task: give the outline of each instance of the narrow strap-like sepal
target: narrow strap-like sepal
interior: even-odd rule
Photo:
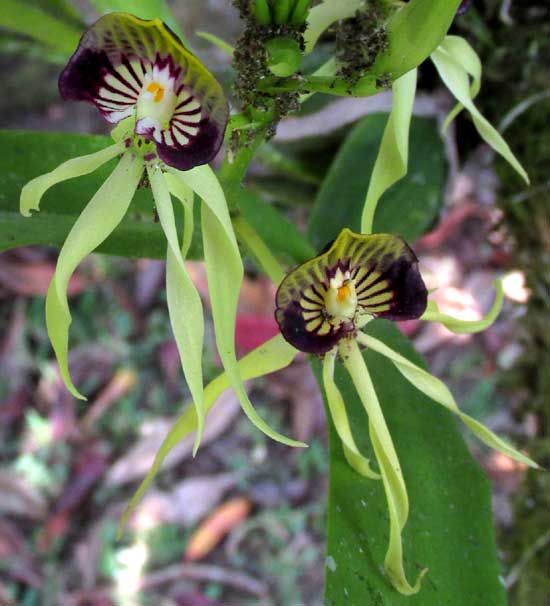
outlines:
[[[392,109],[387,121],[371,177],[362,213],[361,224],[361,233],[370,234],[373,230],[374,215],[378,203],[384,192],[400,179],[406,175],[408,168],[409,134],[417,82],[417,70],[413,69],[396,80],[392,87],[393,94]]]
[[[91,173],[110,160],[123,153],[125,149],[125,143],[119,142],[105,148],[97,152],[78,157],[73,158],[65,162],[58,166],[53,170],[37,177],[28,182],[22,189],[20,199],[20,211],[23,216],[31,216],[31,210],[39,211],[40,201],[44,194],[48,189],[57,184],[66,180],[78,177]]]
[[[60,252],[54,276],[48,290],[46,301],[46,320],[47,330],[58,360],[62,377],[69,391],[77,398],[85,399],[72,383],[68,367],[68,334],[71,318],[67,298],[67,290],[70,277],[80,262],[107,238],[122,220],[127,211],[139,183],[143,170],[143,160],[128,153],[123,156],[118,165],[96,193],[75,222]]]
[[[479,320],[462,320],[440,312],[436,302],[432,300],[428,300],[427,309],[420,318],[424,321],[439,322],[445,326],[448,330],[457,334],[470,334],[480,332],[485,330],[495,322],[502,308],[504,292],[501,280],[497,279],[493,283],[495,290],[495,299],[489,311]]]
[[[360,333],[357,338],[360,343],[390,359],[405,378],[411,382],[414,386],[436,402],[442,405],[461,419],[480,440],[488,446],[523,464],[535,468],[539,468],[538,464],[518,451],[496,435],[481,423],[461,411],[451,393],[444,383],[423,369],[419,367],[378,340],[370,336]]]
[[[402,532],[407,520],[409,507],[407,492],[400,464],[367,367],[356,341],[352,340],[339,346],[345,366],[349,373],[369,418],[369,432],[381,474],[388,505],[390,522],[390,539],[385,558],[385,569],[392,584],[403,595],[412,595],[420,590],[421,581],[427,569],[423,570],[418,576],[414,585],[409,584],[406,577],[403,564]]]
[[[352,468],[360,474],[371,479],[377,480],[381,478],[380,474],[376,473],[370,466],[369,460],[360,453],[352,433],[344,402],[341,393],[334,380],[334,372],[337,348],[325,354],[323,361],[323,383],[327,401],[334,425],[341,440],[346,459]]]
[[[442,80],[453,95],[471,115],[474,124],[480,136],[499,154],[509,163],[524,180],[529,185],[529,178],[525,170],[515,156],[506,142],[500,134],[479,111],[473,102],[468,70],[462,63],[461,55],[456,53],[457,48],[449,48],[444,40],[437,49],[431,54],[431,58]]]
[[[245,391],[237,362],[234,339],[238,299],[244,271],[224,194],[215,174],[208,165],[204,165],[185,172],[169,169],[170,173],[193,190],[203,201],[201,208],[201,220],[206,270],[211,301],[217,348],[225,370],[238,397],[243,410],[253,424],[271,438],[290,446],[307,446],[302,442],[293,440],[272,429],[258,414]]]
[[[239,370],[243,380],[249,380],[275,372],[288,366],[295,357],[298,352],[287,343],[281,335],[277,335],[255,349],[238,361]],[[176,445],[188,435],[197,429],[197,416],[195,407],[189,403],[184,411],[176,421],[165,438],[156,455],[154,462],[146,476],[134,494],[130,502],[122,515],[119,527],[119,537],[122,532],[129,516],[136,506],[160,469],[162,463]],[[225,371],[204,388],[204,402],[205,412],[208,412],[222,393],[231,386],[231,381]]]
[[[166,284],[169,315],[183,370],[196,409],[197,419],[197,431],[194,449],[195,454],[201,442],[205,419],[205,410],[203,398],[203,384],[202,357],[204,334],[204,320],[202,304],[200,296],[187,271],[178,239],[172,202],[166,181],[160,167],[147,166],[147,170],[160,222],[168,242],[167,251]]]

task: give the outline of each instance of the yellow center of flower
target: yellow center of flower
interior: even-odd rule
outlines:
[[[165,88],[157,82],[153,81],[147,86],[146,91],[153,94],[153,99],[156,104],[163,100],[165,92]]]
[[[349,271],[342,272],[339,268],[335,275],[330,281],[329,287],[325,294],[325,310],[331,317],[337,320],[349,320],[355,317],[357,306],[357,298],[354,283],[350,276]]]

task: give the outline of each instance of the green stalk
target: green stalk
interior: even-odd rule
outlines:
[[[285,272],[271,251],[264,242],[259,235],[243,216],[240,215],[232,219],[233,226],[238,237],[245,245],[256,260],[259,265],[273,282],[277,287],[285,276]]]

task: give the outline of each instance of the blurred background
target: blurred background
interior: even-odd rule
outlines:
[[[122,542],[114,537],[122,510],[148,469],[161,442],[188,397],[167,315],[163,261],[91,255],[79,268],[71,282],[71,367],[76,382],[90,401],[78,403],[63,387],[44,326],[44,296],[55,267],[56,250],[31,246],[0,253],[0,604],[31,606],[185,606],[246,605],[318,606],[322,605],[324,554],[324,505],[327,463],[323,401],[305,358],[288,369],[248,386],[261,414],[273,426],[311,445],[300,453],[267,439],[245,419],[233,394],[226,393],[211,412],[199,457],[191,458],[192,442],[184,441],[171,454],[157,480],[133,514]],[[429,64],[422,68],[413,128],[415,169],[401,197],[441,206],[440,220],[414,245],[423,275],[443,311],[465,319],[477,319],[492,305],[492,279],[505,274],[505,305],[497,322],[481,335],[453,335],[440,326],[410,322],[400,325],[426,359],[432,372],[446,381],[465,411],[529,449],[532,458],[542,462],[550,456],[550,180],[550,9],[546,1],[485,0],[454,21],[453,32],[466,36],[482,57],[484,74],[477,106],[501,131],[531,176],[529,189],[479,139],[467,116],[461,115],[443,141],[436,132],[453,103]],[[336,155],[346,157],[346,141],[363,130],[381,133],[392,98],[384,94],[368,99],[314,97],[299,114],[286,119],[250,169],[249,189],[284,211],[302,230],[317,195],[328,195],[324,180]],[[484,450],[472,440],[470,447],[491,480],[503,581],[514,605],[542,606],[550,594],[550,484],[547,474],[529,474],[510,459]],[[0,30],[0,128],[103,133],[109,131],[93,107],[61,102],[57,92],[58,63],[25,38]],[[242,28],[230,0],[177,0],[169,3],[196,52],[228,89],[234,76],[228,56],[193,32],[209,31],[234,44]],[[249,264],[238,321],[237,344],[241,355],[276,333],[273,317],[274,287]],[[204,363],[208,379],[219,373],[219,363],[209,323]],[[205,273],[201,262],[188,262],[207,307]],[[88,24],[98,17],[91,3],[73,3]],[[329,33],[317,52],[329,54],[334,46]]]

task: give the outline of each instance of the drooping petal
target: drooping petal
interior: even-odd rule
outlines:
[[[147,171],[160,222],[168,241],[167,250],[166,284],[169,315],[183,370],[196,409],[197,423],[197,431],[194,449],[195,454],[201,442],[205,419],[205,408],[203,398],[203,384],[202,357],[204,334],[204,320],[202,304],[199,294],[185,266],[177,235],[174,213],[169,191],[160,167],[147,166]]]
[[[334,370],[337,351],[336,349],[325,355],[323,362],[323,383],[328,405],[334,425],[341,440],[346,459],[352,468],[360,474],[371,479],[381,479],[380,474],[376,473],[370,466],[369,459],[363,456],[358,449],[350,427],[349,421],[342,396],[334,380]]]
[[[237,362],[242,380],[249,380],[275,372],[288,366],[297,354],[296,350],[286,343],[281,336],[277,335],[252,351]],[[190,402],[170,430],[159,449],[152,466],[130,501],[122,516],[119,528],[119,537],[122,532],[128,518],[159,471],[162,464],[165,459],[178,442],[197,429],[197,417],[195,408]],[[231,387],[232,383],[228,376],[227,372],[224,372],[206,386],[204,393],[205,410],[207,413],[219,397],[225,390]]]
[[[436,302],[432,300],[428,302],[427,309],[420,318],[422,321],[440,322],[449,330],[457,334],[468,334],[480,332],[486,329],[494,323],[498,316],[502,308],[504,292],[501,280],[497,279],[493,283],[496,292],[493,304],[485,316],[479,320],[470,321],[466,320],[462,320],[440,312]]]
[[[396,367],[414,386],[436,402],[442,405],[460,418],[480,440],[490,447],[521,463],[534,468],[539,468],[538,464],[512,447],[482,424],[460,410],[453,396],[444,383],[423,369],[414,364],[378,340],[361,332],[358,336],[358,342],[390,359]]]
[[[46,320],[47,330],[58,360],[61,374],[67,388],[76,398],[85,399],[73,385],[68,368],[68,334],[71,318],[67,300],[67,290],[69,279],[79,263],[108,237],[124,217],[136,190],[143,172],[143,160],[126,153],[122,158],[115,169],[102,185],[79,216],[68,235],[59,255],[55,273],[49,287],[46,299]]]
[[[529,178],[525,170],[515,156],[506,142],[500,134],[479,111],[474,104],[471,97],[471,90],[468,75],[468,71],[462,64],[460,56],[453,56],[443,43],[432,53],[431,58],[442,80],[454,96],[470,114],[480,136],[515,169],[528,185]]]
[[[48,173],[38,176],[27,183],[22,189],[20,199],[20,211],[23,216],[31,216],[31,210],[38,211],[41,199],[46,191],[51,187],[63,181],[85,175],[94,171],[107,162],[125,151],[125,147],[124,143],[117,143],[99,151],[71,159],[63,163]]]
[[[406,175],[408,167],[409,133],[415,95],[416,90],[417,70],[413,69],[396,80],[392,87],[393,94],[392,109],[387,122],[373,169],[362,214],[361,225],[361,233],[368,234],[372,232],[375,211],[379,200],[385,191],[400,179]]]
[[[481,85],[482,66],[481,61],[477,54],[468,42],[463,37],[450,35],[452,36],[446,36],[441,44],[452,56],[459,57],[462,65],[472,79],[470,90],[470,96],[472,100],[476,97],[479,92]],[[449,125],[463,109],[463,105],[459,102],[449,113],[445,119],[441,131],[445,132]]]
[[[401,593],[405,595],[412,595],[419,591],[422,578],[428,569],[421,571],[414,585],[410,585],[406,578],[403,562],[402,532],[407,520],[409,507],[407,492],[399,461],[374,388],[369,372],[356,342],[351,341],[340,346],[344,364],[350,375],[369,418],[369,432],[381,474],[389,510],[390,524],[390,538],[385,560],[385,569],[393,586]]]
[[[426,308],[427,292],[417,267],[417,259],[413,252],[401,238],[386,234],[360,235],[344,229],[327,251],[301,265],[288,274],[279,287],[276,299],[276,319],[285,338],[298,349],[310,353],[323,354],[330,350],[342,339],[355,333],[356,328],[353,321],[331,322],[326,310],[326,297],[331,279],[339,272],[348,272],[355,285],[358,307],[363,314],[393,320],[405,320],[419,317]]]
[[[201,221],[206,269],[217,345],[219,354],[232,386],[238,397],[243,410],[253,424],[271,438],[290,446],[305,446],[305,444],[288,438],[275,431],[257,414],[244,389],[237,362],[234,341],[237,306],[244,271],[241,258],[232,226],[223,191],[214,172],[207,166],[201,166],[185,172],[170,170],[169,172],[188,186],[204,201],[201,207]]]
[[[125,13],[111,13],[101,18],[85,32],[75,53],[60,76],[59,85],[61,96],[68,100],[83,100],[93,103],[110,123],[116,123],[134,114],[137,119],[135,130],[146,138],[155,141],[159,157],[169,165],[185,170],[210,161],[216,154],[222,142],[228,115],[227,103],[221,86],[202,64],[185,48],[171,30],[158,19],[145,21]]]
[[[185,259],[191,245],[194,231],[194,194],[192,190],[172,175],[168,173],[164,173],[164,177],[170,193],[174,196],[179,199],[182,204],[184,211],[184,222],[181,249],[182,257]]]

